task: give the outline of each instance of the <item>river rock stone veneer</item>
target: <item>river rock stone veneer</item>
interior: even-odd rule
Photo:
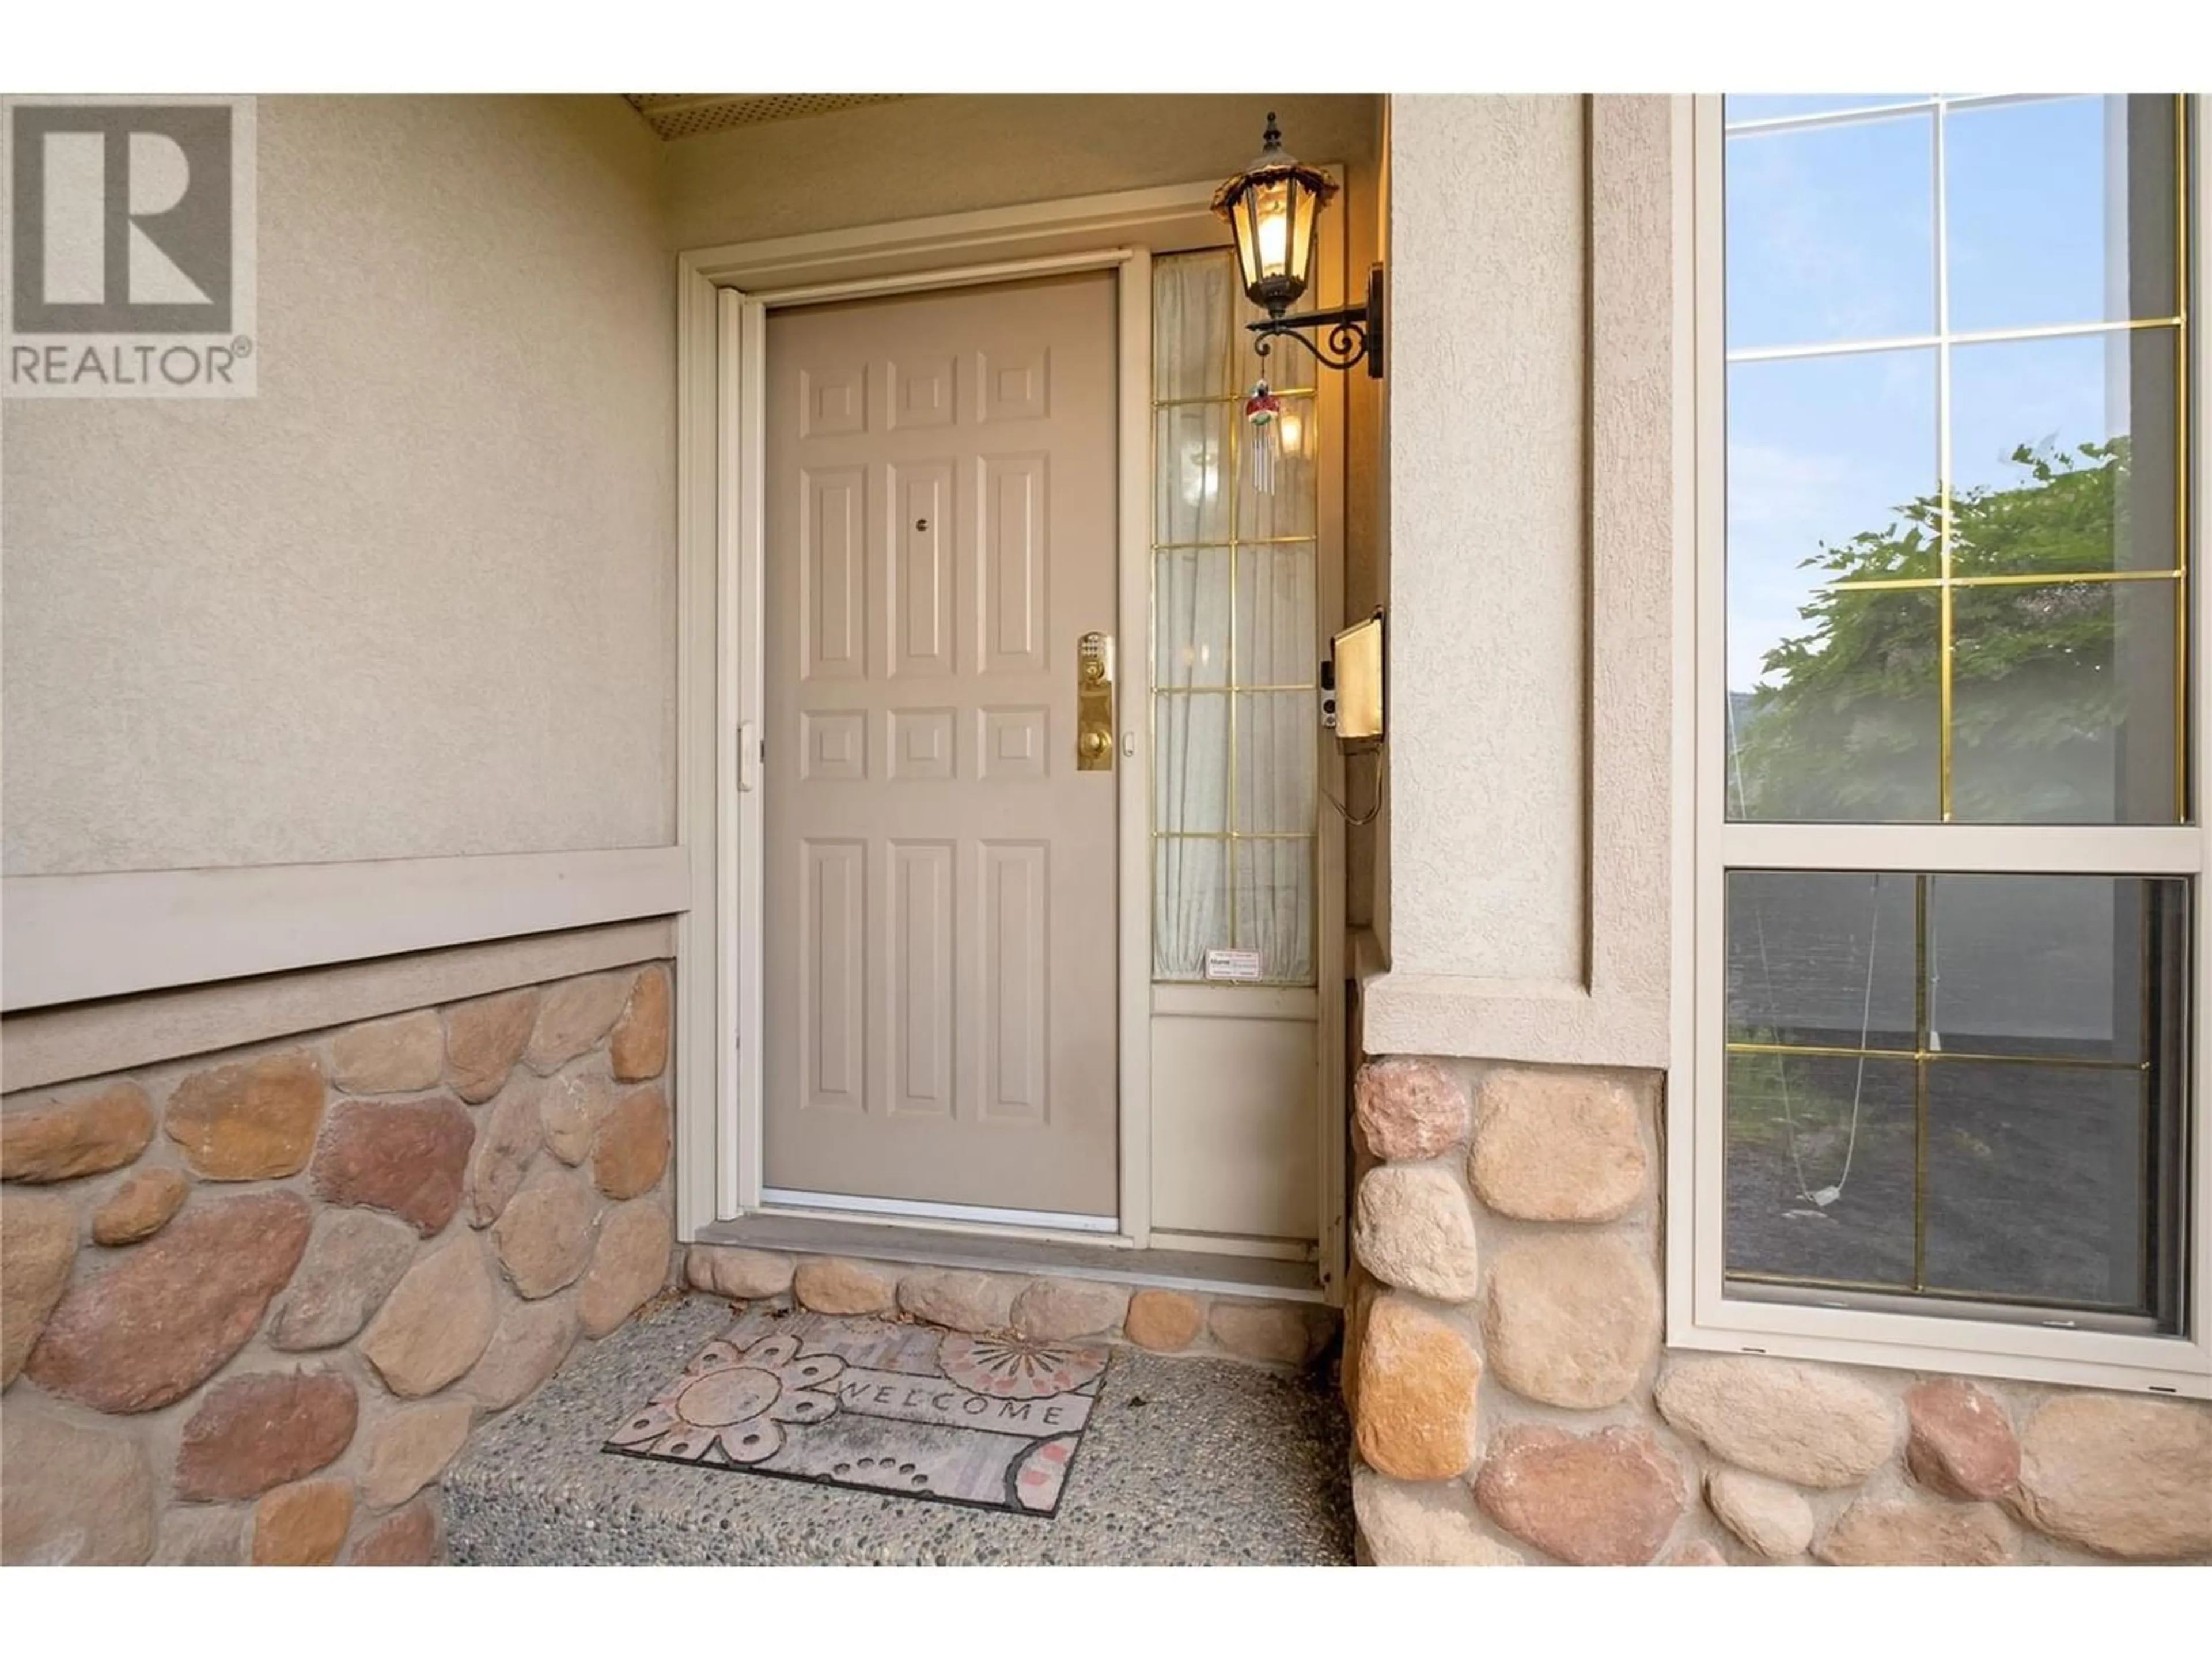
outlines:
[[[1389,1056],[1368,1060],[1354,1082],[1354,1255],[1341,1380],[1353,1430],[1357,1559],[1367,1565],[1956,1565],[2212,1560],[2212,1404],[1662,1348],[1658,1074]]]
[[[658,963],[519,989],[9,1097],[0,1104],[0,1559],[9,1563],[421,1565],[443,1559],[438,1481],[472,1432],[546,1382],[578,1345],[614,1330],[671,1280],[669,966]]]

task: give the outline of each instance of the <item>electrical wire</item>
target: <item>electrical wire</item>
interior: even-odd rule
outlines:
[[[1376,762],[1373,805],[1363,814],[1355,816],[1329,792],[1324,784],[1317,784],[1320,794],[1346,823],[1353,827],[1364,827],[1373,823],[1382,809],[1385,795],[1388,771],[1382,763],[1382,751],[1379,745],[1371,751]]]
[[[1823,1212],[1843,1196],[1852,1168],[1861,1115],[1867,1048],[1870,1033],[1871,999],[1878,945],[1880,872],[1870,875],[1867,969],[1863,994],[1862,1023],[1844,1161],[1836,1182],[1816,1191],[1811,1189],[1804,1170],[1789,1082],[1786,1056],[1775,1055],[1789,1153],[1801,1198]],[[1764,924],[1763,907],[1755,898],[1752,905],[1753,928],[1771,1028],[1778,1035],[1781,1030]],[[1739,816],[1745,815],[1735,706],[1732,696],[1727,702],[1729,780],[1734,785]]]

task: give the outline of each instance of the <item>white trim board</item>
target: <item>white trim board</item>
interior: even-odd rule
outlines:
[[[688,251],[678,256],[679,280],[695,277],[710,286],[741,289],[752,295],[875,278],[907,279],[945,267],[1036,260],[1120,245],[1138,245],[1151,250],[1227,245],[1227,229],[1210,210],[1215,180],[929,217]]]
[[[1151,394],[1153,356],[1152,252],[1147,247],[1121,249],[1116,297],[1117,462],[1116,635],[1121,683],[1116,689],[1115,713],[1123,733],[1116,763],[1117,939],[1120,954],[1116,1012],[1120,1230],[1139,1249],[1151,1243],[1153,1177],[1153,1102],[1151,1048],[1152,799],[1152,731],[1150,696],[1153,459]]]
[[[270,976],[165,988],[128,997],[11,1012],[0,1025],[0,1091],[16,1091],[226,1049],[674,956],[672,921],[651,918],[586,928],[471,943],[429,951],[307,969]]]
[[[1126,641],[1149,625],[1149,516],[1132,521],[1131,505],[1148,514],[1151,459],[1147,434],[1150,418],[1150,256],[1138,248],[1110,246],[759,291],[722,286],[717,297],[720,617],[732,647],[716,656],[717,723],[732,739],[716,750],[732,809],[713,839],[719,851],[717,935],[733,969],[715,1013],[731,1038],[716,1043],[714,1219],[726,1219],[775,1205],[766,1183],[763,1132],[764,927],[764,817],[757,747],[765,721],[765,400],[767,317],[772,309],[881,295],[909,294],[1081,270],[1112,270],[1117,282],[1117,459],[1121,527],[1116,550],[1117,635]],[[1120,911],[1120,1210],[1114,1224],[1141,1244],[1150,1224],[1149,936],[1149,879],[1133,888],[1123,872]],[[1140,856],[1148,854],[1150,738],[1124,685],[1119,702],[1123,734],[1116,769],[1117,832],[1125,866],[1133,832]],[[887,1216],[909,1213],[887,1200],[874,1206]],[[1148,659],[1124,646],[1124,663]]]
[[[0,1006],[15,1011],[672,914],[690,902],[683,849],[663,848],[11,878],[0,885]]]

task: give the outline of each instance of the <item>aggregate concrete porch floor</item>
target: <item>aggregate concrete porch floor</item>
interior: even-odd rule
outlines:
[[[672,1378],[733,1316],[726,1302],[696,1295],[651,1313],[598,1345],[475,1441],[445,1480],[452,1559],[463,1565],[1350,1565],[1352,1545],[1347,1427],[1324,1367],[1296,1377],[1221,1359],[1172,1359],[1120,1347],[1056,1517],[1047,1520],[601,1453],[609,1429]]]

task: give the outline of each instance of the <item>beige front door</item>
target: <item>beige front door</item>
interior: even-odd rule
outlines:
[[[1115,281],[1108,273],[771,313],[767,332],[765,1168],[769,1191],[1110,1218],[1117,1212],[1115,772],[1076,770],[1077,641],[1116,629]],[[1121,641],[1119,695],[1137,678]]]

